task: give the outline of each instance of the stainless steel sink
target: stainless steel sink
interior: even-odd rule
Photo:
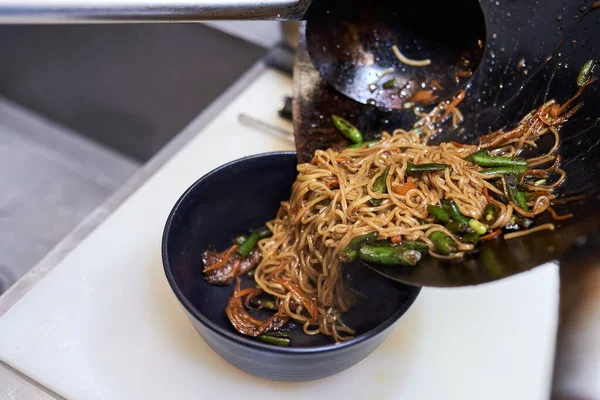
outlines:
[[[152,25],[32,26],[0,26],[0,47],[4,62],[0,64],[0,104],[0,284],[0,294],[17,279],[31,268],[70,231],[126,181],[138,168],[184,127],[265,53],[266,49],[201,25]]]

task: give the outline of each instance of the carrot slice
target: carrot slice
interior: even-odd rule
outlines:
[[[483,241],[492,240],[498,238],[501,234],[503,229],[499,228],[498,229],[491,233],[480,237],[480,240]]]
[[[402,237],[401,235],[397,235],[390,238],[390,240],[392,243],[397,244],[402,242]]]
[[[407,192],[413,189],[417,189],[417,184],[414,182],[407,182],[403,184],[394,184],[392,185],[392,189],[396,194],[405,196]]]
[[[232,247],[227,250],[223,253],[223,256],[220,261],[204,269],[203,272],[207,272],[212,271],[218,269],[222,267],[228,262],[232,255],[235,250],[237,250],[238,246],[239,245],[233,245]]]

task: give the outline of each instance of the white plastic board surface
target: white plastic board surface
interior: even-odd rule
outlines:
[[[201,339],[188,321],[164,277],[160,256],[160,240],[166,217],[177,198],[196,179],[221,164],[246,155],[291,148],[291,144],[240,125],[237,118],[240,111],[276,124],[276,103],[291,92],[290,80],[274,71],[266,71],[218,117],[134,194],[104,223],[0,319],[0,359],[59,394],[71,399],[231,399],[248,398],[266,400],[325,398],[368,399],[514,399],[539,400],[548,398],[558,306],[558,274],[554,264],[506,280],[477,287],[448,290],[426,289],[379,349],[355,367],[334,377],[303,384],[276,383],[256,378],[233,367],[216,355]]]

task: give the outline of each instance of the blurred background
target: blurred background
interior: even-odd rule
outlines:
[[[298,23],[256,22],[213,22],[202,24],[171,24],[42,26],[0,26],[0,165],[0,294],[44,257],[55,245],[121,186],[147,161],[275,45],[282,42],[295,45],[297,36]]]

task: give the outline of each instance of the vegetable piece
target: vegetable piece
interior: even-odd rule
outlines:
[[[369,246],[378,247],[400,248],[404,248],[410,250],[416,250],[420,252],[428,252],[429,248],[426,243],[419,241],[414,241],[406,240],[399,243],[394,243],[387,240],[380,240],[369,243]]]
[[[345,263],[349,263],[355,260],[358,256],[358,251],[347,247],[339,252],[337,257],[340,262]]]
[[[474,219],[470,219],[468,224],[474,231],[480,235],[487,233],[487,228],[485,225],[478,221]]]
[[[425,173],[442,171],[449,167],[449,165],[439,163],[435,163],[415,164],[409,162],[407,163],[406,174],[409,176],[419,176]]]
[[[367,234],[356,237],[352,239],[347,247],[338,253],[338,258],[341,262],[346,263],[352,262],[356,259],[358,255],[358,251],[363,244],[375,241],[378,236],[378,232],[372,232]]]
[[[393,192],[397,194],[402,196],[406,195],[408,191],[419,188],[415,182],[405,182],[407,183],[399,184],[394,183],[393,182],[392,187]]]
[[[258,339],[266,343],[281,347],[287,347],[291,344],[291,339],[286,337],[281,337],[275,336],[269,333],[268,333],[258,336]]]
[[[449,236],[442,232],[434,232],[428,237],[434,244],[438,253],[445,255],[449,255],[457,250],[457,245],[453,239]]]
[[[373,184],[372,191],[379,193],[387,193],[387,187],[386,183],[387,177],[391,166],[387,166],[383,173],[377,178]],[[374,206],[378,206],[382,204],[383,199],[373,199],[373,198],[369,200],[370,204]]]
[[[468,225],[470,224],[456,221],[452,221],[445,225],[446,229],[451,232],[457,234],[473,233],[475,231]]]
[[[481,241],[493,240],[499,237],[502,233],[502,229],[500,227],[493,232],[487,235],[479,237]]]
[[[584,64],[578,74],[577,79],[577,85],[580,87],[585,86],[591,78],[593,71],[594,68],[597,63],[598,62],[594,59],[590,59]]]
[[[415,250],[422,252],[427,252],[429,249],[428,245],[424,242],[420,241],[412,241],[404,240],[401,245],[406,248],[408,249]]]
[[[354,143],[363,143],[363,136],[359,129],[350,123],[350,122],[343,118],[332,113],[331,117],[333,124],[340,133],[345,137]]]
[[[526,199],[525,193],[518,190],[517,185],[517,177],[513,174],[506,174],[505,179],[506,183],[509,194],[510,197],[515,204],[527,212],[529,209]]]
[[[465,243],[470,243],[476,245],[480,240],[480,236],[478,233],[474,232],[470,233],[468,233],[461,238],[461,241]]]
[[[391,79],[383,83],[382,87],[385,89],[391,89],[397,87],[397,83],[396,79]]]
[[[229,285],[236,277],[246,273],[254,268],[261,261],[261,252],[258,250],[251,251],[247,257],[243,258],[233,252],[237,249],[237,245],[233,245],[232,247],[223,252],[219,253],[213,250],[207,250],[202,253],[202,260],[204,267],[203,271],[206,280],[209,284],[218,285]]]
[[[257,308],[270,310],[273,311],[277,311],[278,309],[276,302],[272,299],[257,297],[253,297],[250,301],[251,305]]]
[[[516,157],[507,157],[495,156],[489,155],[488,151],[483,150],[473,153],[464,159],[478,165],[484,167],[503,167],[522,166],[526,166],[527,162],[525,159]]]
[[[499,207],[492,203],[488,203],[484,209],[483,216],[483,220],[487,223],[491,225],[495,222],[499,214]]]
[[[247,238],[247,236],[243,235],[237,236],[239,237],[234,238],[233,242],[239,246],[243,244],[243,243]]]
[[[238,277],[234,292],[231,296],[225,309],[228,318],[237,332],[248,336],[257,337],[266,332],[279,329],[290,319],[287,316],[277,313],[264,320],[259,320],[255,318],[246,311],[242,302],[242,296],[237,296],[237,293],[240,292],[240,281]]]
[[[525,166],[518,165],[516,166],[512,166],[498,167],[490,168],[479,171],[482,175],[488,176],[495,175],[518,174],[522,174],[528,168]]]
[[[455,221],[464,223],[465,224],[469,224],[469,218],[463,215],[456,204],[453,200],[448,200],[444,199],[442,202],[442,207],[448,214],[450,218]]]
[[[378,141],[376,140],[371,140],[369,141],[364,142],[360,143],[356,143],[348,146],[346,147],[350,149],[361,148],[368,148],[372,147],[378,143]]]
[[[421,258],[421,254],[419,251],[413,250],[400,246],[390,246],[388,247],[364,245],[359,249],[359,258],[364,261],[387,265],[405,265],[414,266]]]
[[[268,237],[273,234],[267,229],[265,228],[258,231],[252,232],[244,242],[238,247],[237,252],[243,258],[247,257],[250,252],[255,248],[257,244],[260,239]]]
[[[447,223],[449,221],[450,217],[446,211],[441,207],[436,206],[432,205],[428,205],[427,208],[429,214],[436,218],[438,220],[443,223]]]

